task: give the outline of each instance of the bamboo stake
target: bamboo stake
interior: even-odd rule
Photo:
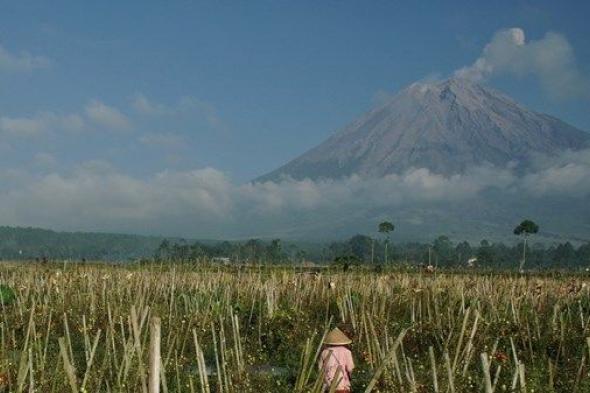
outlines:
[[[160,380],[161,352],[160,344],[161,338],[161,321],[159,317],[153,317],[150,326],[150,343],[149,366],[149,393],[159,393],[160,389]]]
[[[396,340],[390,351],[387,355],[385,359],[377,369],[374,374],[366,389],[365,388],[365,393],[370,393],[374,388],[381,375],[385,369],[391,359],[396,356],[395,351],[396,353],[398,347],[401,343],[406,334],[408,329],[406,329],[401,331]]]
[[[454,380],[454,375],[450,361],[449,355],[448,352],[445,352],[444,355],[445,360],[445,364],[447,371],[449,389],[451,393],[455,393]]]
[[[429,358],[430,356],[432,374],[433,384],[434,393],[439,393],[438,382],[436,366],[436,362],[433,348],[431,345],[429,348]]]
[[[484,385],[485,393],[493,393],[492,386],[490,372],[490,368],[487,354],[484,352],[479,356],[481,357],[482,369],[484,377]]]
[[[64,337],[59,337],[58,341],[60,349],[60,353],[64,364],[64,368],[69,382],[72,393],[78,393],[78,388],[75,369],[68,357],[68,352],[66,346],[66,342]]]

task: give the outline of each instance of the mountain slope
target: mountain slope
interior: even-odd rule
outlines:
[[[553,117],[529,110],[505,95],[485,86],[464,80],[454,78],[440,82],[425,84],[416,82],[382,105],[362,116],[318,146],[274,171],[255,180],[258,181],[277,180],[283,177],[298,179],[338,178],[354,174],[378,177],[393,173],[400,173],[410,168],[426,168],[433,172],[447,175],[462,172],[468,168],[486,164],[503,167],[510,161],[524,166],[533,154],[552,155],[567,149],[578,149],[589,145],[590,135]]]

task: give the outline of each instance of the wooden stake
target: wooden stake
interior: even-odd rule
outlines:
[[[436,366],[436,362],[433,348],[431,345],[429,348],[429,354],[431,362],[431,367],[433,382],[434,393],[439,393]]]
[[[160,389],[160,377],[161,355],[161,350],[160,346],[161,338],[161,320],[158,316],[151,319],[150,330],[150,343],[149,366],[149,393],[159,393]]]
[[[493,392],[490,373],[490,368],[488,359],[488,355],[484,352],[482,354],[481,352],[481,357],[482,369],[484,377],[484,383],[485,393],[491,393]]]

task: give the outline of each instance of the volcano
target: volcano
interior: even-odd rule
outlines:
[[[335,179],[354,175],[376,177],[405,172],[411,168],[425,168],[434,173],[446,175],[461,173],[472,167],[487,165],[503,167],[509,164],[525,168],[535,155],[555,155],[566,150],[577,150],[590,146],[590,134],[580,130],[554,117],[527,109],[506,95],[486,86],[463,79],[454,78],[434,83],[414,83],[384,103],[360,117],[319,145],[274,171],[259,178],[255,181],[277,181],[284,178],[303,179]]]

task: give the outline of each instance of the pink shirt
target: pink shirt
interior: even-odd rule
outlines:
[[[350,378],[350,374],[354,368],[354,364],[351,352],[349,349],[344,346],[329,346],[323,350],[320,357],[319,366],[324,372],[324,388],[329,389],[333,379],[336,377],[339,381],[336,390],[351,390]]]

